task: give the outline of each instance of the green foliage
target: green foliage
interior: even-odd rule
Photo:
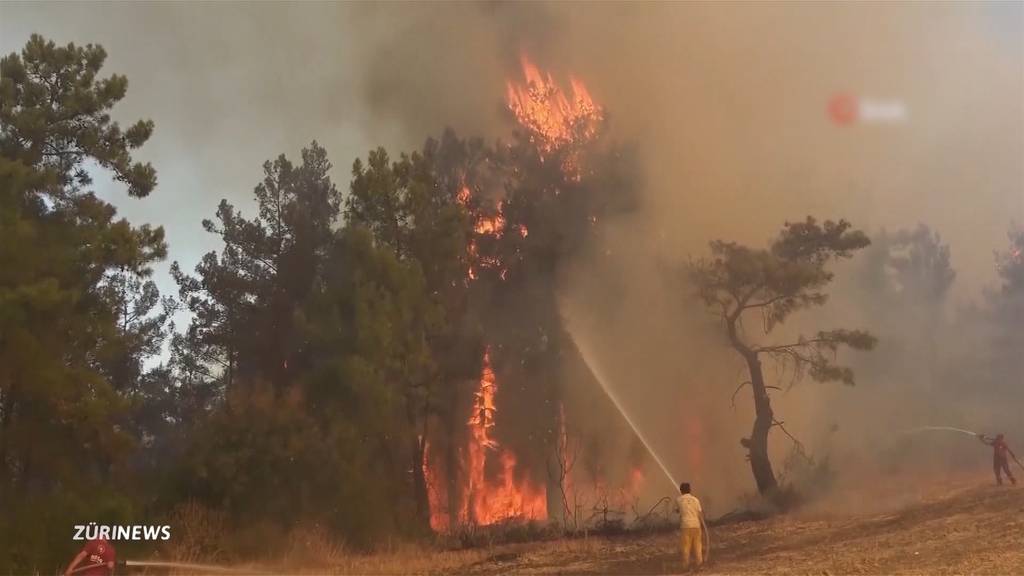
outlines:
[[[207,220],[202,223],[207,231],[219,235],[225,243],[220,256],[213,252],[206,254],[197,267],[195,277],[185,274],[175,262],[171,272],[179,284],[181,300],[195,318],[187,331],[188,345],[182,344],[177,349],[193,356],[181,359],[194,378],[205,367],[207,385],[230,388],[238,381],[268,380],[283,390],[307,361],[307,355],[296,333],[295,319],[300,307],[312,290],[339,211],[340,197],[328,174],[331,167],[324,149],[315,142],[302,151],[302,164],[296,165],[283,156],[264,164],[264,179],[254,190],[259,214],[252,220],[245,219],[228,201],[221,201],[217,211],[217,222]]]
[[[742,384],[751,386],[755,411],[754,425],[750,437],[741,439],[741,445],[747,448],[752,471],[760,494],[770,496],[781,494],[768,452],[768,435],[775,426],[781,426],[772,409],[769,389],[779,389],[766,383],[761,362],[763,355],[772,358],[783,368],[792,367],[793,383],[808,373],[816,381],[838,381],[852,386],[855,382],[853,369],[833,363],[837,352],[841,346],[868,351],[876,345],[876,338],[865,331],[841,329],[817,332],[813,337],[799,336],[795,341],[778,344],[762,344],[752,340],[745,330],[744,319],[749,313],[760,313],[764,335],[768,334],[796,311],[824,304],[828,300],[824,289],[835,277],[827,265],[837,260],[851,257],[853,252],[870,245],[869,239],[844,220],[819,223],[809,216],[804,222],[787,223],[768,249],[753,249],[732,242],[716,241],[711,243],[712,258],[690,263],[687,272],[701,299],[720,318],[729,343],[746,364],[750,379]]]
[[[133,163],[130,151],[141,147],[151,135],[154,127],[151,121],[141,120],[124,130],[110,118],[109,111],[127,92],[127,79],[116,74],[104,79],[97,78],[107,55],[102,47],[93,45],[60,47],[34,34],[19,55],[12,53],[0,61],[0,155],[45,170],[55,177],[55,188],[50,190],[59,194],[92,183],[82,163],[89,158],[112,172],[117,180],[126,184],[130,196],[141,197],[148,195],[156,186],[156,172],[150,164]]]
[[[123,77],[95,80],[106,54],[98,46],[60,48],[34,35],[20,55],[12,54],[0,60],[0,300],[0,500],[4,524],[21,525],[33,509],[53,521],[33,524],[33,529],[12,534],[10,542],[23,553],[2,556],[10,570],[52,567],[42,551],[65,548],[71,528],[67,509],[95,500],[97,507],[112,493],[140,438],[133,434],[134,407],[129,395],[142,377],[141,361],[157,349],[165,333],[167,316],[154,311],[160,296],[148,279],[151,264],[167,253],[162,228],[136,227],[117,217],[113,207],[82,188],[90,183],[85,164],[88,160],[112,171],[133,196],[146,196],[157,182],[152,166],[132,162],[131,151],[146,142],[153,125],[144,121],[123,132],[107,113],[125,95],[126,83]]]
[[[5,521],[0,523],[0,558],[4,561],[3,568],[6,573],[21,574],[51,574],[63,569],[69,559],[81,549],[81,542],[72,541],[75,526],[95,522],[99,524],[127,524],[144,522],[136,505],[128,497],[102,485],[92,485],[87,493],[76,493],[61,491],[14,501],[4,510]],[[122,554],[127,551],[119,544],[118,551]]]
[[[688,268],[689,276],[704,303],[722,316],[732,346],[745,356],[765,354],[793,367],[797,376],[807,371],[812,378],[821,381],[839,381],[851,385],[855,382],[853,372],[848,368],[834,365],[831,360],[841,346],[870,351],[877,340],[867,332],[855,330],[820,331],[812,337],[801,336],[791,343],[760,345],[746,341],[743,336],[742,317],[749,312],[760,313],[766,334],[796,311],[825,304],[828,297],[823,290],[835,276],[827,265],[836,260],[850,258],[854,252],[870,245],[870,240],[844,220],[819,223],[809,216],[803,223],[786,223],[781,233],[768,249],[753,249],[732,242],[716,241],[711,243],[712,259],[697,260]]]
[[[890,236],[885,235],[881,241],[887,244],[890,251],[890,264],[895,274],[895,280],[902,293],[914,298],[924,298],[931,302],[939,302],[947,295],[957,275],[950,264],[950,247],[942,243],[941,237],[922,224],[913,230],[902,230]]]
[[[427,341],[441,321],[438,297],[427,289],[419,262],[397,254],[396,245],[377,239],[360,224],[333,231],[341,202],[327,175],[329,167],[324,150],[314,142],[297,167],[282,156],[264,166],[265,179],[255,190],[259,216],[248,221],[223,201],[218,210],[218,222],[204,222],[206,229],[221,236],[226,244],[220,256],[208,253],[192,278],[175,268],[183,300],[195,315],[187,334],[175,340],[172,367],[180,381],[198,390],[225,390],[227,403],[214,406],[188,441],[179,494],[228,511],[234,530],[252,526],[255,532],[232,546],[245,548],[244,540],[262,541],[268,531],[282,534],[302,518],[323,522],[357,545],[366,545],[377,536],[415,531],[417,524],[406,519],[414,501],[407,470],[420,467],[415,448],[429,383],[436,369]],[[364,198],[368,203],[384,192],[374,188]]]
[[[13,553],[0,569],[51,571],[53,558],[71,555],[67,522],[155,518],[190,501],[223,519],[230,536],[220,549],[239,557],[266,554],[298,525],[323,526],[350,545],[366,547],[388,536],[421,536],[428,530],[424,456],[428,438],[439,437],[451,464],[465,429],[466,387],[479,377],[484,346],[491,346],[509,388],[524,390],[508,406],[510,420],[540,408],[553,417],[557,373],[566,347],[554,293],[559,267],[599,235],[599,220],[628,204],[633,177],[620,150],[579,147],[540,155],[528,137],[492,147],[447,131],[417,151],[392,158],[381,148],[353,165],[350,192],[343,207],[325,150],[314,141],[295,163],[282,155],[263,165],[263,179],[253,190],[257,211],[246,216],[225,200],[203,227],[224,242],[221,250],[204,255],[191,274],[172,264],[182,306],[191,319],[179,334],[169,322],[180,304],[159,294],[150,268],[167,254],[163,230],[118,219],[115,209],[89,191],[91,170],[107,169],[132,197],[146,197],[157,185],[154,168],[131,158],[153,133],[149,120],[123,128],[110,117],[128,87],[124,76],[100,76],[107,53],[99,46],[58,46],[34,35],[22,51],[0,62],[0,499],[26,505],[1,508],[5,525],[29,523],[33,529],[0,534]],[[168,348],[166,363],[147,370],[147,361]],[[579,173],[567,176],[561,169],[570,153]]]
[[[367,410],[371,414],[390,411],[388,404],[401,401],[411,388],[423,386],[432,368],[430,353],[426,339],[440,318],[437,306],[427,295],[421,273],[415,262],[401,262],[388,251],[374,246],[369,232],[360,228],[346,228],[341,231],[329,258],[322,291],[313,298],[307,310],[306,330],[315,358],[337,358],[335,362],[325,364],[315,361],[313,374],[320,368],[337,373],[339,382],[348,382],[366,390],[353,389],[350,397],[357,399],[362,391],[377,395],[378,410]],[[316,385],[316,399],[329,403],[336,400]],[[358,404],[338,408],[362,411]]]

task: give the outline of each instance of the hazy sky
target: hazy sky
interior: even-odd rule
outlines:
[[[299,148],[315,139],[327,147],[336,165],[339,188],[345,188],[350,160],[382,140],[379,133],[368,135],[358,92],[353,50],[323,50],[328,45],[337,45],[351,23],[347,18],[321,19],[315,11],[300,6],[167,4],[7,3],[0,5],[0,48],[5,53],[19,49],[34,31],[60,43],[100,43],[109,55],[104,71],[125,74],[129,79],[128,95],[116,109],[116,117],[126,122],[142,117],[154,119],[156,133],[137,156],[156,165],[160,185],[150,197],[136,202],[119,189],[99,180],[99,191],[134,223],[151,222],[165,226],[171,255],[190,270],[203,252],[218,248],[215,238],[203,231],[199,221],[212,216],[220,199],[226,197],[248,208],[252,189],[261,177],[261,163],[283,152],[297,158]],[[177,292],[163,268],[160,275],[163,290]]]
[[[98,189],[132,221],[165,225],[172,256],[187,269],[218,243],[199,226],[224,196],[246,209],[263,161],[283,152],[293,157],[313,138],[325,145],[334,163],[336,184],[345,191],[352,159],[378,145],[405,151],[448,124],[464,133],[497,136],[508,131],[502,108],[505,79],[516,73],[518,55],[525,52],[564,81],[570,72],[589,84],[596,99],[606,105],[616,137],[640,143],[648,182],[646,231],[673,254],[700,251],[712,236],[761,243],[787,218],[844,216],[871,230],[928,223],[951,242],[961,297],[993,281],[992,251],[1003,246],[1006,228],[1024,215],[1024,11],[1021,4],[888,3],[578,4],[211,4],[181,3],[0,3],[0,51],[18,50],[33,31],[59,42],[101,43],[109,53],[106,71],[128,75],[130,91],[115,115],[126,122],[142,117],[154,119],[157,131],[138,156],[155,163],[160,187],[140,202],[101,182]],[[908,119],[900,123],[836,127],[825,114],[828,99],[840,92],[904,105]]]

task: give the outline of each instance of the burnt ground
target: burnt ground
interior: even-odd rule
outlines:
[[[884,513],[847,513],[840,517],[822,512],[731,524],[712,529],[712,557],[700,574],[813,574],[822,575],[871,574],[1024,574],[1024,488],[1017,488],[974,485],[924,499]],[[448,566],[443,572],[480,575],[503,574],[680,574],[675,533],[645,536],[623,536],[571,541],[511,545],[492,549],[490,555],[461,566]]]

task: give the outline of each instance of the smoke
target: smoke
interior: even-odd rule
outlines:
[[[943,4],[602,4],[493,2],[484,4],[282,5],[6,5],[0,28],[4,51],[16,50],[33,30],[62,41],[101,42],[111,55],[109,68],[130,77],[129,96],[118,115],[153,117],[158,129],[144,156],[160,169],[161,187],[144,205],[113,197],[129,219],[166,225],[173,255],[187,268],[217,241],[200,233],[199,224],[224,196],[245,207],[261,161],[319,138],[332,155],[336,181],[345,182],[350,161],[374,145],[408,151],[449,125],[463,135],[507,136],[512,122],[503,104],[506,79],[517,74],[523,52],[558,78],[580,77],[608,112],[612,138],[637,145],[644,181],[639,211],[606,223],[608,237],[563,272],[561,302],[571,334],[600,359],[601,370],[670,468],[723,511],[752,486],[738,439],[749,431],[751,411],[743,389],[729,401],[744,376],[708,316],[670,276],[688,257],[701,255],[715,237],[763,246],[788,218],[846,218],[871,235],[928,224],[950,247],[956,280],[938,308],[944,314],[936,330],[925,331],[919,313],[856,283],[866,272],[865,254],[841,269],[829,307],[794,321],[789,330],[837,326],[873,329],[883,340],[875,356],[849,357],[860,375],[857,389],[803,382],[776,399],[776,409],[791,431],[817,453],[835,453],[849,471],[864,454],[885,453],[898,462],[920,445],[894,453],[886,432],[912,416],[912,425],[1001,426],[1020,393],[1006,401],[980,390],[987,381],[1021,382],[1019,374],[985,372],[985,344],[992,326],[973,305],[984,306],[983,290],[996,284],[993,250],[1004,248],[1008,224],[1024,217],[1024,7],[1019,3]],[[581,366],[566,366],[566,384],[577,414],[597,414],[578,425],[609,444],[630,434],[624,422],[608,423],[613,408]],[[902,103],[908,115],[900,122],[837,126],[825,112],[836,93]],[[775,433],[776,464],[780,466],[789,441]],[[631,447],[607,448],[628,462]],[[928,350],[939,351],[934,364],[922,370]]]
[[[752,486],[738,439],[750,431],[749,397],[740,390],[734,407],[729,398],[744,376],[703,310],[666,276],[717,237],[763,246],[785,221],[808,215],[849,219],[873,236],[927,224],[949,245],[957,278],[943,299],[925,312],[858,283],[866,273],[865,255],[840,269],[830,307],[794,320],[788,332],[840,326],[873,329],[883,341],[876,355],[845,355],[861,376],[858,388],[803,382],[776,398],[776,409],[790,431],[849,477],[855,468],[890,471],[897,462],[932,470],[953,469],[950,453],[984,469],[984,451],[943,438],[895,442],[890,435],[908,425],[1009,426],[996,400],[965,383],[991,380],[979,361],[985,337],[970,308],[996,280],[992,251],[1003,246],[1010,221],[1024,215],[1024,106],[1024,48],[1020,5],[676,5],[657,6],[493,4],[468,10],[455,7],[387,10],[398,22],[367,70],[367,94],[378,117],[394,120],[416,140],[450,123],[462,132],[502,135],[510,125],[500,105],[505,78],[515,74],[520,52],[559,77],[570,73],[583,80],[609,113],[613,138],[639,147],[645,185],[639,212],[608,223],[609,238],[563,275],[562,307],[572,336],[595,355],[618,398],[677,477],[689,479],[723,511]],[[889,123],[834,124],[826,114],[828,101],[838,93],[901,104],[907,116]],[[791,442],[775,433],[775,465],[780,469]]]
[[[492,138],[506,134],[508,126],[504,105],[506,80],[518,70],[521,54],[526,53],[547,59],[560,32],[568,24],[544,4],[504,3],[482,3],[473,5],[426,6],[389,4],[363,6],[356,10],[356,28],[368,30],[352,42],[368,47],[368,63],[362,67],[362,96],[376,120],[397,121],[415,145],[449,127],[462,134],[480,135]]]

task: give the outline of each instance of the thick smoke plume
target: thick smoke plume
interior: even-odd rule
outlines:
[[[600,372],[677,479],[690,479],[720,512],[753,487],[738,439],[750,429],[749,397],[741,390],[731,403],[742,369],[718,336],[717,327],[679,281],[681,266],[716,237],[763,247],[787,219],[845,217],[877,240],[926,224],[948,246],[955,279],[931,309],[907,308],[898,285],[869,281],[872,270],[891,275],[893,267],[882,253],[862,254],[841,269],[827,308],[794,321],[788,330],[851,326],[875,331],[882,341],[877,354],[844,358],[860,372],[857,389],[803,382],[776,397],[777,413],[814,454],[831,454],[841,474],[865,462],[901,462],[926,449],[897,439],[898,430],[927,422],[998,429],[1024,444],[1024,429],[1010,429],[1012,408],[1024,401],[1019,366],[998,361],[988,339],[1001,330],[991,302],[999,284],[993,251],[1006,249],[1011,221],[1024,219],[1024,8],[1019,4],[675,4],[653,5],[501,3],[451,4],[196,6],[192,5],[4,7],[4,49],[13,51],[33,29],[63,41],[102,43],[112,55],[111,65],[133,82],[124,115],[152,114],[158,128],[152,150],[166,192],[142,210],[166,213],[171,246],[199,257],[198,224],[222,196],[247,197],[260,162],[318,137],[330,151],[341,183],[350,160],[375,145],[409,151],[450,125],[462,136],[507,137],[513,125],[503,95],[523,53],[559,78],[582,78],[608,113],[611,138],[638,148],[643,183],[638,210],[607,222],[607,239],[561,272],[560,299],[569,332],[598,362]],[[575,414],[598,414],[577,423],[626,466],[637,448],[631,433],[583,365],[568,361],[564,374]],[[837,126],[826,113],[829,99],[840,93],[903,104],[907,116],[898,122]],[[649,461],[647,488],[659,496],[672,489]],[[776,432],[776,463],[781,465],[791,441]],[[970,466],[983,466],[984,452],[965,447]],[[184,167],[178,157],[185,148],[198,160]],[[152,215],[127,208],[126,216],[142,222]]]
[[[733,407],[730,396],[743,377],[738,364],[717,336],[716,327],[675,278],[688,257],[703,255],[707,240],[721,237],[761,247],[785,222],[808,215],[848,219],[877,239],[875,248],[840,269],[830,306],[795,320],[789,332],[843,326],[874,330],[883,341],[877,354],[843,358],[861,373],[857,389],[801,381],[776,399],[778,414],[809,451],[841,472],[897,462],[952,471],[958,464],[935,460],[935,443],[983,467],[984,452],[958,438],[911,439],[899,435],[910,426],[940,421],[991,429],[1012,426],[999,405],[1023,400],[1018,388],[1010,400],[985,392],[986,382],[1021,379],[1019,374],[992,374],[985,361],[984,295],[997,281],[993,250],[1005,248],[1010,222],[1024,216],[1024,178],[1018,161],[1024,154],[1024,65],[1020,6],[671,5],[643,7],[491,4],[473,9],[384,9],[404,23],[387,34],[367,71],[366,96],[380,119],[398,122],[414,141],[450,123],[463,132],[502,136],[510,124],[500,105],[504,79],[515,74],[521,52],[555,72],[582,77],[609,113],[612,136],[639,147],[644,184],[640,211],[609,223],[609,239],[563,275],[561,299],[571,334],[598,359],[600,372],[675,476],[693,479],[721,510],[751,486],[738,439],[749,431],[749,397],[738,393]],[[907,306],[897,293],[910,287],[870,284],[871,266],[887,275],[902,249],[890,240],[925,223],[948,247],[955,280],[924,308]],[[826,114],[829,99],[840,93],[903,104],[906,117],[892,123],[837,125]],[[591,378],[581,374],[579,402],[597,402]],[[791,440],[776,432],[776,465],[781,468]],[[382,14],[370,9],[362,15],[372,22]],[[614,434],[630,434],[622,423],[613,426]],[[789,374],[771,375],[787,388]],[[667,492],[665,480],[651,489]]]

